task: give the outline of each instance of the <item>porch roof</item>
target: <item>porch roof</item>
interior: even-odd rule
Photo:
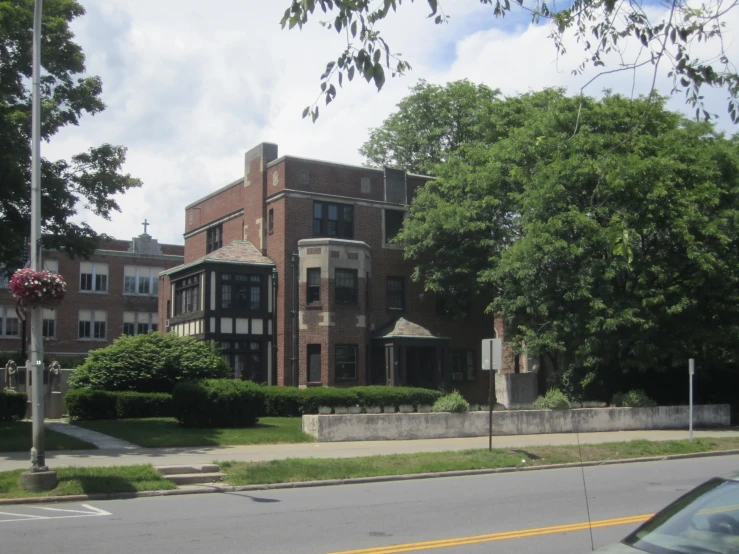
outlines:
[[[199,258],[191,262],[171,268],[159,274],[160,276],[171,275],[198,265],[208,262],[245,265],[272,266],[276,264],[268,257],[263,255],[250,241],[244,240],[235,240],[230,243]]]
[[[424,327],[401,317],[382,327],[376,331],[373,338],[378,339],[421,339],[444,340],[450,340],[446,337],[437,335]]]

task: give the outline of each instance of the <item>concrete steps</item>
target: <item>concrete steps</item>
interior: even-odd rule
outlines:
[[[183,485],[202,484],[219,482],[225,476],[217,470],[219,470],[218,466],[214,464],[206,464],[202,465],[195,465],[191,466],[185,465],[155,466],[155,469],[167,479],[178,485]]]

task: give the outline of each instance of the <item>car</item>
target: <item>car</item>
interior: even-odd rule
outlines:
[[[595,552],[604,554],[633,554],[645,552],[655,554],[739,554],[739,471],[725,476],[714,478],[698,486],[653,516],[619,543],[607,546]]]

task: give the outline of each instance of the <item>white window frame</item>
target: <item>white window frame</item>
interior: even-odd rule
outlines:
[[[22,333],[21,328],[22,323],[17,316],[14,306],[0,306],[0,339],[13,339],[17,338],[20,339]],[[6,335],[8,319],[15,319],[18,323],[18,334],[10,335]]]
[[[105,263],[91,262],[80,262],[80,277],[78,283],[80,293],[93,294],[108,294],[110,286],[110,282],[109,265]],[[91,274],[92,276],[91,283],[92,289],[83,289],[81,280],[83,274]],[[106,279],[106,288],[103,290],[96,290],[95,287],[98,275],[105,275]],[[82,270],[87,263],[91,266],[91,273]],[[104,273],[102,270],[104,266]]]
[[[154,331],[153,326],[158,324],[158,316],[157,312],[124,312],[123,319],[122,334],[133,336],[140,334],[138,328],[139,324],[147,324],[147,329],[146,334]],[[134,327],[134,333],[123,333],[123,331],[125,324],[132,324]]]
[[[77,339],[87,341],[99,341],[103,342],[107,341],[107,334],[108,330],[107,319],[107,312],[103,310],[98,310],[80,309],[78,312],[78,322]],[[80,336],[79,325],[82,322],[90,322],[90,336]],[[95,337],[95,323],[105,323],[105,337]],[[83,313],[89,314],[90,319],[83,319],[82,317]]]
[[[124,266],[124,275],[123,294],[133,296],[150,296],[148,297],[158,296],[158,276],[165,268],[146,266],[127,266]],[[146,280],[148,280],[149,286],[149,293],[139,293],[140,283]],[[133,277],[134,288],[134,292],[127,290],[127,278]]]

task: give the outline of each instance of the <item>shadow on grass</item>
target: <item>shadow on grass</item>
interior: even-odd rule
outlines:
[[[525,450],[519,450],[521,449],[517,450],[512,450],[511,452],[524,455],[525,456],[529,458],[527,459],[534,460],[539,460],[540,456],[537,455]]]
[[[113,476],[76,476],[68,480],[78,482],[85,494],[96,494],[138,492],[136,487],[129,479]]]

